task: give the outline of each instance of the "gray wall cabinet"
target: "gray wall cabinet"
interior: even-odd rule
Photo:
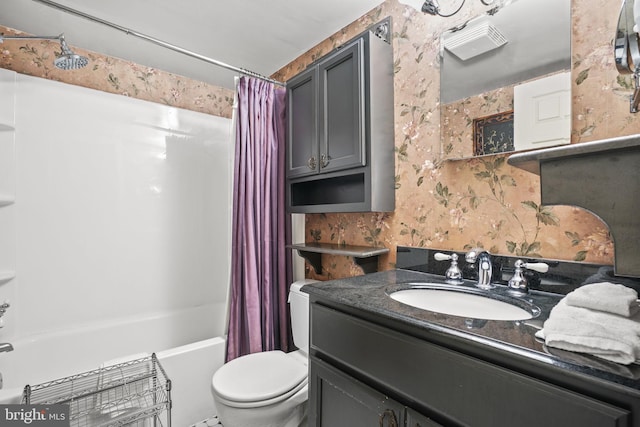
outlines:
[[[287,82],[288,103],[287,156],[287,198],[290,212],[340,212],[393,211],[395,206],[394,187],[393,74],[393,52],[389,43],[375,35],[373,31],[367,31],[314,64]],[[380,23],[390,29],[390,21]]]

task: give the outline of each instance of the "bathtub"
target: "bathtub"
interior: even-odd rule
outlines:
[[[224,324],[225,310],[223,306],[207,305],[200,307],[158,314],[137,318],[126,318],[94,325],[86,325],[73,330],[30,337],[12,342],[15,351],[0,354],[0,372],[3,376],[4,385],[0,392],[0,403],[20,403],[25,384],[37,384],[99,368],[102,364],[136,358],[142,354],[155,352],[168,377],[172,382],[172,426],[185,427],[216,415],[211,392],[211,376],[224,362],[226,342],[220,326]]]

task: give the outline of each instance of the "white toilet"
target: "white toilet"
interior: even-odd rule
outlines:
[[[289,298],[293,339],[294,343],[299,350],[287,353],[278,350],[251,354],[234,359],[217,370],[213,376],[212,381],[214,399],[220,421],[224,427],[298,427],[306,424],[308,392],[308,354],[309,308],[308,295],[299,290],[304,284],[318,282],[314,280],[302,280],[291,284]]]

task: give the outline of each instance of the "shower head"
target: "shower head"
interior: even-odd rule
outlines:
[[[61,50],[61,55],[54,60],[54,65],[58,68],[64,70],[78,69],[85,67],[88,63],[88,58],[74,53],[67,45],[63,35],[60,36]]]
[[[8,36],[0,35],[0,44],[5,40],[21,40],[25,39],[46,40],[59,40],[61,47],[61,53],[54,61],[54,65],[58,68],[64,70],[69,70],[83,68],[88,64],[88,58],[74,53],[68,46],[65,41],[64,34],[60,34],[59,36],[28,36],[24,35]]]

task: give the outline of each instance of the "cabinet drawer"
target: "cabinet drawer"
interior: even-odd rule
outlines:
[[[345,366],[362,378],[383,387],[395,396],[401,396],[417,408],[424,407],[424,412],[445,424],[462,425],[477,427],[529,427],[578,426],[582,427],[631,426],[629,411],[527,376],[362,320],[316,304],[312,304],[311,317],[311,351],[320,357],[327,356]]]

